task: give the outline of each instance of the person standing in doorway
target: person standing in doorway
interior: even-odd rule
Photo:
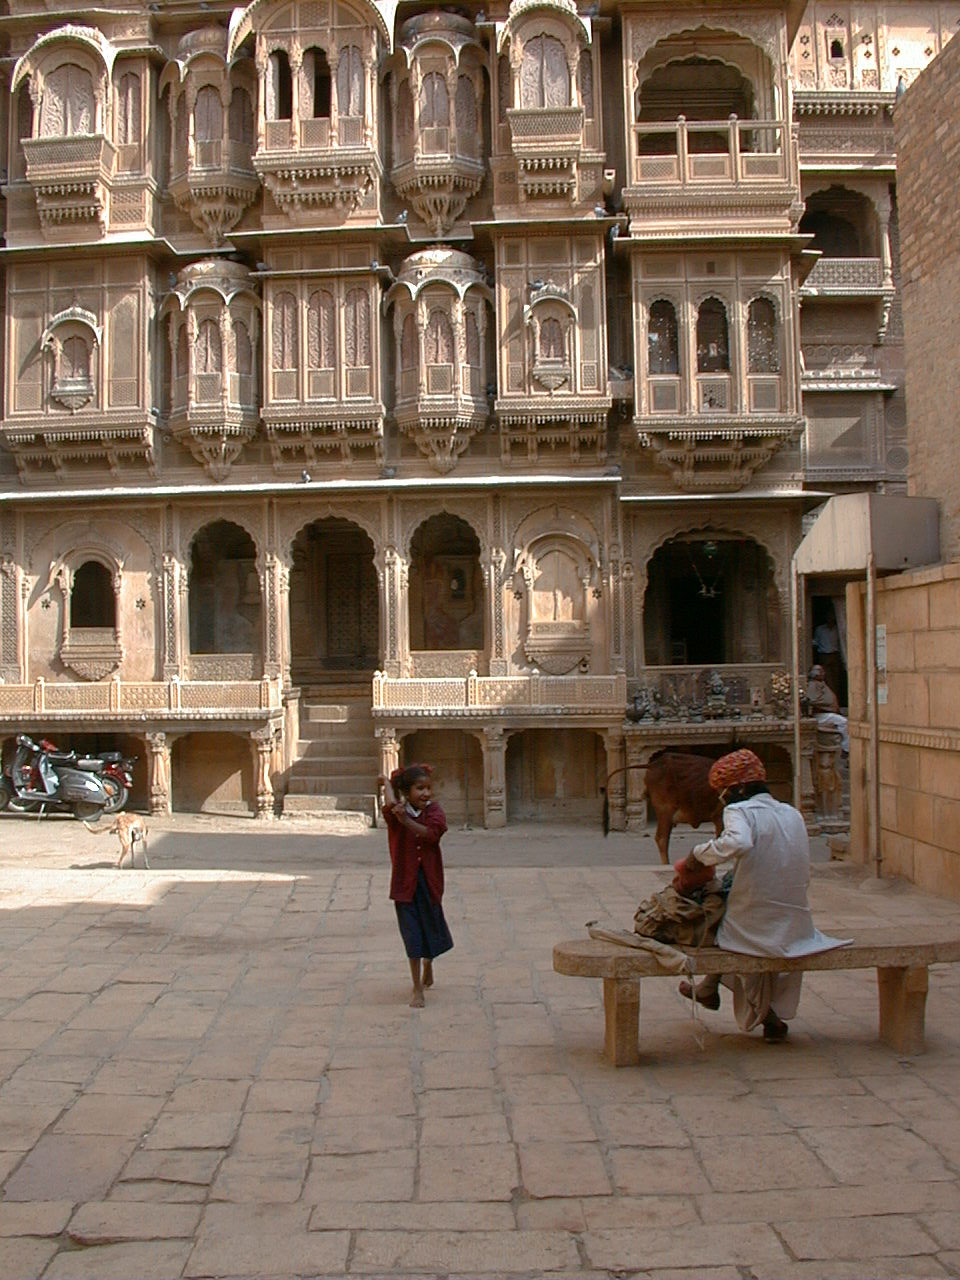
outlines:
[[[430,765],[417,764],[393,771],[389,779],[381,775],[377,781],[382,798],[381,811],[387,826],[391,866],[390,897],[395,903],[398,925],[409,962],[413,986],[410,1007],[424,1008],[424,991],[434,984],[433,962],[436,957],[450,950],[454,944],[441,906],[444,887],[444,870],[439,842],[447,829],[444,811],[433,799]]]
[[[831,605],[823,622],[815,628],[813,635],[813,646],[816,663],[823,667],[825,682],[839,700],[841,690],[843,667],[839,631],[834,609]]]

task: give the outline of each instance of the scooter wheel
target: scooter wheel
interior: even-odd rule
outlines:
[[[128,789],[114,777],[101,776],[100,781],[108,797],[107,802],[102,811],[108,816],[121,811],[125,806],[129,797]]]
[[[81,802],[74,803],[73,810],[74,815],[78,820],[95,822],[99,820],[104,811],[104,807],[88,802]]]

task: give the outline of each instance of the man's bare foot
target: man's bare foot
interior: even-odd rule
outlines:
[[[425,1007],[424,995],[422,989],[415,989],[409,1003],[410,1007],[415,1008],[421,1008]]]
[[[434,980],[432,965],[432,961],[428,960],[423,960],[422,982],[423,988],[429,988],[433,986]]]

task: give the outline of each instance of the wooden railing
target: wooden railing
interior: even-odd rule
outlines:
[[[673,185],[683,187],[721,183],[744,184],[784,182],[788,180],[786,127],[783,121],[741,121],[736,116],[724,121],[690,122],[679,116],[678,121],[635,125],[634,182],[640,185]]]

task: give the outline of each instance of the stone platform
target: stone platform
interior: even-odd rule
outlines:
[[[600,1055],[601,984],[553,974],[550,948],[596,917],[628,924],[636,902],[666,879],[651,839],[571,827],[449,833],[447,912],[457,947],[440,961],[424,1011],[408,1009],[408,972],[388,899],[384,832],[346,838],[252,821],[176,818],[152,824],[149,873],[110,870],[115,838],[93,836],[78,824],[0,817],[0,1274],[7,1280],[171,1280],[175,1277],[457,1276],[666,1277],[700,1280],[943,1277],[960,1272],[960,977],[955,966],[931,970],[926,1055],[906,1061],[876,1043],[875,975],[868,971],[809,973],[789,1043],[777,1047],[738,1033],[728,1008],[695,1021],[669,981],[652,984],[647,1003],[658,1030],[637,1068],[615,1071]],[[849,867],[817,863],[811,896],[824,929],[958,923],[960,907]],[[676,856],[692,841],[678,832]]]

